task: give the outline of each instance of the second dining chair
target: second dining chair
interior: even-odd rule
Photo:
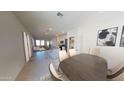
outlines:
[[[69,49],[69,53],[70,57],[75,56],[77,54],[75,49]]]
[[[98,48],[89,48],[89,49],[88,53],[92,55],[100,56],[100,49]]]
[[[60,52],[59,50],[59,58],[60,62],[67,58],[68,58],[68,56],[65,50],[61,50]]]

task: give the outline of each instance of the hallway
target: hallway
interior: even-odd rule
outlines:
[[[50,75],[49,70],[48,66],[49,68],[49,63],[52,62],[53,64],[58,63],[58,61],[57,57],[54,58],[50,57],[51,53],[51,51],[49,50],[47,51],[43,51],[35,52],[34,55],[30,61],[31,62],[26,63],[22,70],[19,74],[17,78],[15,79],[18,81],[34,81],[51,80],[51,76]]]

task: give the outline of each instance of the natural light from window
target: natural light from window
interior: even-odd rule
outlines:
[[[43,40],[41,40],[41,46],[44,46],[45,45],[45,41]]]
[[[36,46],[40,46],[40,40],[36,40]]]
[[[49,41],[47,41],[47,46],[49,46]]]

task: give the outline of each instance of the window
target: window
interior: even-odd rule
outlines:
[[[49,46],[49,41],[47,41],[47,46]]]
[[[36,46],[40,46],[40,40],[36,40]]]
[[[44,40],[41,40],[41,46],[44,46],[45,44]]]
[[[45,41],[43,40],[36,40],[36,46],[45,46]]]

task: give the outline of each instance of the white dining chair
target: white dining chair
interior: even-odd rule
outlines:
[[[68,56],[65,50],[60,50],[59,53],[59,58],[60,62],[63,61],[63,60],[68,58]]]
[[[70,57],[75,56],[77,54],[75,49],[69,49],[69,53]]]
[[[49,70],[53,80],[56,81],[69,81],[69,79],[63,74],[65,73],[59,72],[57,72],[54,67],[52,63],[50,63],[49,66]]]
[[[124,63],[121,63],[119,64],[114,67],[110,69],[108,69],[107,74],[110,75],[117,73],[120,69],[124,67]]]
[[[116,81],[124,80],[124,63],[121,63],[119,64],[113,68],[112,69],[108,69],[107,74],[108,79],[110,79]]]
[[[124,81],[124,72],[122,73],[116,77],[111,80],[113,81]]]
[[[99,56],[100,56],[100,49],[98,48],[89,48],[88,54]]]

